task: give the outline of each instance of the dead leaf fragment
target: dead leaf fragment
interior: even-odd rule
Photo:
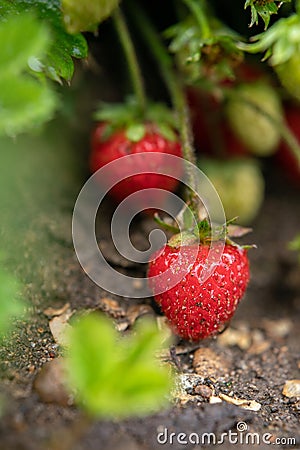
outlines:
[[[154,312],[153,307],[152,309],[150,305],[145,304],[142,304],[138,305],[132,305],[128,308],[127,313],[126,315],[131,325],[133,325],[138,318],[145,315],[150,315],[154,317]]]
[[[209,348],[202,347],[195,351],[194,356],[193,365],[196,373],[202,377],[213,378],[217,379],[227,374],[229,370],[229,362],[222,357],[217,354]]]
[[[282,391],[283,395],[289,398],[294,397],[300,397],[300,380],[295,379],[293,380],[287,380],[284,386]]]
[[[260,354],[267,350],[270,346],[270,342],[265,339],[264,335],[261,330],[257,329],[250,330],[246,325],[242,324],[236,329],[232,328],[228,328],[225,332],[218,337],[218,341],[221,345],[230,347],[236,345],[242,350],[248,350],[252,354]]]
[[[65,313],[70,307],[70,303],[66,303],[65,305],[59,308],[56,308],[50,307],[44,310],[43,312],[46,316],[50,317],[59,316]]]
[[[101,307],[113,317],[115,318],[122,317],[125,315],[125,312],[117,301],[113,299],[106,297],[108,298],[102,298],[100,302]]]
[[[210,397],[209,402],[211,404],[213,404],[222,403],[222,399],[219,397],[214,395]]]
[[[123,332],[127,330],[129,326],[129,322],[127,321],[123,321],[121,322],[120,322],[116,324],[115,325],[116,330],[120,332]]]
[[[258,355],[264,353],[270,346],[271,345],[269,341],[265,340],[264,335],[260,330],[256,329],[252,331],[252,343],[248,351],[252,354]]]
[[[71,317],[73,313],[69,310],[68,309],[65,313],[57,317],[54,317],[49,323],[50,330],[56,343],[57,343],[62,346],[67,346],[67,343],[68,344],[66,335],[71,326],[68,322]]]
[[[293,326],[293,324],[291,320],[287,318],[282,318],[284,319],[274,320],[265,319],[263,322],[264,327],[268,336],[272,338],[283,338],[287,336],[292,330]]]
[[[225,394],[221,393],[220,392],[219,396],[221,399],[231,404],[233,404],[247,410],[255,411],[259,411],[262,405],[254,400],[242,399],[231,397]]]
[[[238,346],[242,350],[247,350],[251,345],[252,338],[251,337],[251,333],[248,327],[242,324],[238,329],[232,328],[231,327],[226,330],[218,336],[218,341],[221,345],[230,347],[234,346]]]
[[[253,231],[253,229],[240,226],[240,225],[229,224],[227,227],[227,235],[230,237],[236,237],[234,238],[242,237],[249,233]]]

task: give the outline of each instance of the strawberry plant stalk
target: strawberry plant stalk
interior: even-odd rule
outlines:
[[[117,32],[126,57],[129,70],[131,78],[132,86],[139,106],[142,114],[144,114],[146,107],[146,98],[143,80],[133,43],[123,14],[119,7],[114,11],[113,18],[114,24]]]
[[[161,41],[156,31],[143,11],[135,2],[131,2],[131,6],[132,16],[141,34],[148,45],[153,56],[157,62],[162,76],[170,94],[171,100],[178,117],[178,125],[182,146],[183,157],[192,164],[196,164],[195,153],[193,146],[192,130],[190,120],[190,116],[188,107],[183,89],[173,70],[173,65],[172,60]],[[199,201],[196,192],[196,182],[194,174],[187,165],[187,172],[190,189],[188,195],[188,200],[192,211],[196,213],[199,208]]]
[[[202,8],[203,0],[202,0],[202,4],[194,0],[184,0],[184,2],[190,10],[196,19],[198,23],[202,33],[202,37],[204,41],[205,40],[207,39],[211,36],[211,32],[209,24],[205,14]]]

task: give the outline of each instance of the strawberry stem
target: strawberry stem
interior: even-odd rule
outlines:
[[[190,121],[190,116],[185,94],[181,84],[178,79],[173,70],[173,62],[171,58],[156,31],[142,10],[137,3],[132,2],[132,6],[131,11],[133,11],[132,16],[142,36],[143,36],[160,68],[161,74],[168,89],[174,108],[177,112],[178,118],[179,129],[182,146],[183,155],[185,159],[193,164],[196,164],[195,154],[192,142],[192,131]],[[196,181],[194,177],[194,173],[187,164],[187,172],[190,188],[189,192],[190,208],[196,213],[199,208],[199,201],[196,194]]]
[[[172,232],[173,233],[179,233],[180,231],[179,227],[174,226],[168,223],[166,223],[166,221],[161,219],[157,213],[155,213],[153,217],[155,222],[157,223],[163,228],[167,230]]]
[[[212,36],[211,35],[211,30],[209,24],[209,23],[203,9],[203,5],[200,4],[199,1],[191,0],[183,0],[194,16],[197,21],[202,33],[202,37],[203,39],[207,39]]]
[[[134,91],[142,114],[146,113],[145,112],[146,106],[146,98],[143,80],[134,46],[127,26],[126,21],[120,8],[117,8],[113,15],[113,20],[122,46],[126,57],[131,79],[132,85]]]

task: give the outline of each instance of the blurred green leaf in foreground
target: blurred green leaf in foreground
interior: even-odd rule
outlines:
[[[153,324],[146,321],[138,326],[135,334],[121,338],[119,337],[110,320],[94,313],[79,319],[70,332],[67,360],[67,371],[70,384],[75,390],[79,402],[91,415],[105,418],[122,417],[147,414],[159,409],[167,403],[167,397],[171,387],[172,377],[169,368],[158,361],[157,353],[161,346],[162,337]]]
[[[18,299],[18,295],[20,290],[20,286],[16,279],[11,275],[4,271],[0,267],[0,338],[7,332],[12,325],[14,319],[22,313],[24,309],[22,302]]]
[[[43,53],[42,57],[37,59],[32,57],[29,63],[31,70],[36,73],[43,74],[55,81],[60,82],[62,78],[69,82],[73,76],[74,68],[73,58],[86,58],[88,51],[88,47],[85,38],[80,34],[71,34],[66,31],[63,21],[60,2],[59,0],[19,0],[15,1],[3,0],[0,5],[0,20],[7,20],[7,17],[12,16],[16,17],[20,14],[29,13],[36,17],[39,23],[40,30],[42,25],[46,26],[51,37],[46,48],[42,46]],[[39,42],[35,26],[33,30],[29,30],[20,28],[18,31],[18,40],[19,46],[27,47],[28,42],[28,36],[36,46]],[[9,34],[6,39],[9,44]],[[36,53],[33,51],[30,57]],[[24,57],[27,55],[25,50]],[[6,41],[1,40],[2,43]]]
[[[45,82],[45,80],[34,77],[29,74],[29,66],[30,60],[40,58],[46,50],[50,38],[47,29],[29,14],[23,14],[15,16],[9,16],[6,21],[0,23],[0,135],[8,135],[12,136],[21,132],[35,128],[45,121],[51,118],[57,105],[57,100],[55,94]]]

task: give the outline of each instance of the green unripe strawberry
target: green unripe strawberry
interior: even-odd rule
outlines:
[[[255,161],[251,159],[246,158],[244,159],[222,160],[203,159],[199,161],[198,165],[203,172],[207,175],[217,191],[223,204],[227,220],[238,216],[237,222],[243,225],[249,225],[256,216],[260,208],[264,198],[264,179],[259,167]]]
[[[300,53],[294,53],[292,57],[285,62],[281,64],[274,66],[274,69],[282,85],[287,91],[290,95],[300,100]]]
[[[233,131],[236,135],[253,154],[260,156],[267,156],[275,152],[280,140],[280,133],[275,123],[283,121],[281,101],[275,90],[269,84],[258,82],[260,83],[242,84],[234,90],[226,106],[226,114],[230,125]]]

